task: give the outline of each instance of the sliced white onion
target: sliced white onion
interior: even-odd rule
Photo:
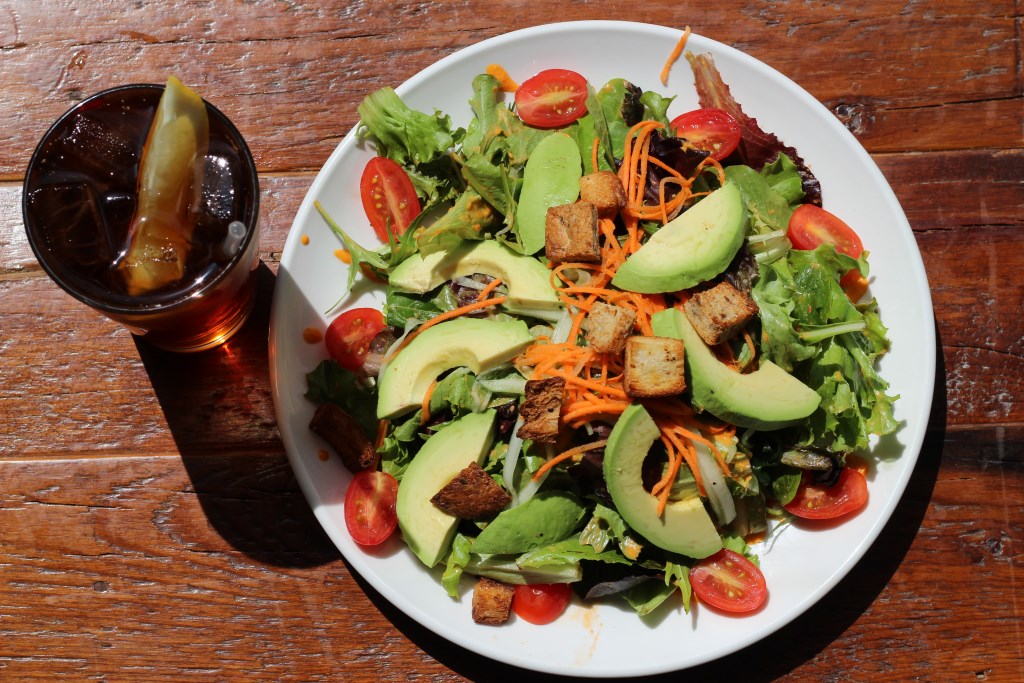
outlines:
[[[464,276],[459,276],[452,279],[453,283],[466,288],[477,290],[483,290],[486,286],[486,284],[478,281],[470,277]]]
[[[518,494],[515,485],[515,473],[522,450],[523,446],[523,440],[517,435],[524,422],[523,418],[519,416],[514,424],[505,458],[502,474],[506,488],[512,497],[511,507],[518,505]]]
[[[544,482],[551,471],[550,469],[541,475],[539,479],[535,480],[531,477],[524,485],[518,493],[518,504],[523,504],[530,500],[539,489]],[[545,443],[546,455],[547,459],[551,459],[555,456],[554,447]]]
[[[403,342],[406,337],[418,326],[424,321],[414,318],[408,318],[405,323],[403,332],[387,349],[383,355],[384,359],[390,358]],[[387,367],[388,363],[382,360],[380,367],[377,374],[378,383]]]
[[[731,523],[736,516],[735,504],[725,478],[716,460],[706,445],[702,443],[694,441],[693,445],[696,453],[699,469],[710,504],[720,524],[725,525]]]
[[[559,317],[551,336],[551,343],[556,344],[567,342],[572,326],[572,313],[570,308],[564,309]]]
[[[492,393],[499,394],[517,394],[521,395],[525,393],[525,385],[527,380],[520,375],[512,375],[498,379],[491,379],[480,377],[477,378],[477,384]]]

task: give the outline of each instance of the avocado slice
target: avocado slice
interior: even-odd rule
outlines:
[[[545,246],[546,215],[549,208],[574,202],[579,195],[579,181],[582,176],[582,158],[575,140],[565,133],[555,132],[541,140],[530,155],[524,170],[523,183],[515,215],[516,230],[525,254],[532,255]]]
[[[495,410],[489,410],[483,413],[471,413],[447,425],[426,441],[407,468],[399,485],[396,507],[398,521],[404,540],[417,557],[430,568],[438,563],[447,552],[455,532],[458,518],[440,510],[431,502],[431,498],[473,461],[481,465],[490,450],[494,434]]]
[[[449,250],[436,251],[426,255],[418,254],[409,257],[394,269],[389,276],[389,286],[404,292],[425,293],[456,277],[481,273],[500,278],[508,288],[508,301],[502,306],[510,312],[549,320],[557,320],[560,315],[561,304],[551,284],[551,273],[537,258],[521,255],[495,240],[472,241],[467,240]]]
[[[742,427],[766,431],[779,429],[799,422],[810,415],[817,407],[821,397],[806,385],[770,361],[761,361],[758,370],[743,375],[734,371],[721,362],[699,336],[685,315],[677,309],[668,309],[652,316],[652,326],[655,335],[682,339],[685,346],[685,364],[694,405],[729,423]]]
[[[722,548],[722,541],[699,496],[694,496],[668,503],[660,517],[657,512],[658,500],[643,487],[641,472],[643,463],[651,446],[661,433],[645,408],[639,404],[631,404],[620,417],[610,435],[605,450],[603,469],[607,487],[616,508],[632,529],[660,548],[700,559],[713,554]]]
[[[378,388],[377,417],[381,419],[396,417],[420,405],[431,383],[443,372],[452,368],[465,366],[477,374],[512,359],[534,340],[523,320],[504,321],[463,317],[439,323],[425,330],[405,346],[386,366],[379,379]]]
[[[728,182],[655,232],[640,249],[627,259],[614,276],[612,284],[624,290],[646,293],[671,292],[689,288],[714,277],[726,269],[742,245],[747,229],[747,215],[738,186]]]
[[[473,543],[473,551],[480,554],[520,554],[536,548],[562,541],[579,528],[587,509],[579,498],[570,493],[561,491],[545,491],[537,494],[525,503],[502,512],[482,530]]]

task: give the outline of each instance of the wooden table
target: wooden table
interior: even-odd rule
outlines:
[[[829,107],[869,150],[896,191],[915,231],[931,283],[939,340],[936,394],[926,441],[912,482],[890,523],[863,561],[820,603],[785,629],[742,653],[691,672],[732,679],[808,681],[1024,681],[1022,521],[1024,517],[1024,110],[1020,6],[1013,0],[831,3],[757,0],[719,3],[529,2],[185,2],[7,0],[0,9],[0,636],[0,681],[500,680],[521,675],[439,639],[396,610],[351,571],[318,525],[294,480],[275,425],[267,362],[268,313],[278,259],[293,216],[316,171],[356,120],[360,97],[384,84],[396,85],[440,57],[485,38],[552,18],[640,20],[694,30],[747,52],[793,78]],[[220,350],[188,356],[159,353],[64,294],[41,272],[26,241],[21,218],[21,183],[30,152],[50,121],[86,94],[123,82],[160,82],[172,71],[224,110],[247,136],[262,175],[261,285],[256,312],[241,334]]]

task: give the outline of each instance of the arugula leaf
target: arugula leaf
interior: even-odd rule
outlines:
[[[324,360],[313,370],[306,374],[307,386],[305,397],[317,405],[328,402],[334,403],[346,410],[357,422],[369,438],[373,439],[376,434],[378,421],[376,415],[376,397],[374,391],[360,383],[355,374],[343,368],[333,360]]]
[[[318,201],[314,201],[314,206],[331,229],[340,240],[351,256],[351,263],[349,264],[346,284],[337,302],[331,306],[329,310],[336,308],[350,291],[355,281],[356,273],[361,271],[363,265],[381,271],[386,271],[389,266],[388,261],[379,253],[366,249],[353,240],[329,215]]]
[[[418,296],[388,288],[386,294],[383,308],[386,325],[403,329],[409,319],[424,321],[434,317],[442,312],[435,304]]]

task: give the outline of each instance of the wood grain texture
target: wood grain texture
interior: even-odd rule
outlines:
[[[509,680],[524,674],[446,644],[396,611],[349,570],[315,522],[281,454],[224,453],[197,458],[183,452],[180,458],[125,457],[7,462],[0,502],[0,561],[6,581],[0,586],[0,674],[7,680],[122,680],[127,671],[142,680],[408,680],[412,672],[432,680]],[[742,653],[692,670],[696,678],[761,663],[745,680],[836,680],[904,681],[913,680],[967,680],[983,671],[987,680],[1012,681],[1024,673],[1019,652],[992,644],[1010,642],[1020,615],[1015,592],[1008,592],[1023,564],[1020,544],[1024,498],[1024,432],[1000,427],[929,436],[908,492],[868,556],[824,600],[783,630]]]
[[[1024,681],[1021,587],[1024,529],[1024,75],[1019,1],[1010,0],[866,0],[856,3],[750,0],[698,5],[652,0],[642,6],[615,0],[575,3],[552,0],[469,1],[172,0],[168,2],[11,0],[0,6],[0,455],[0,681],[461,681],[562,680],[497,665],[423,630],[352,573],[317,523],[289,468],[276,427],[266,359],[269,304],[280,254],[293,217],[313,177],[357,117],[356,107],[366,92],[402,81],[442,57],[476,41],[556,17],[561,20],[624,19],[683,27],[739,48],[791,77],[827,106],[862,142],[892,185],[914,230],[931,286],[939,347],[936,392],[925,445],[907,493],[865,560],[804,616],[747,651],[687,672],[686,676],[757,681]],[[162,82],[170,72],[197,87],[239,126],[254,151],[261,174],[260,291],[255,315],[237,337],[217,351],[185,357],[155,351],[62,292],[44,275],[28,247],[21,221],[21,181],[32,149],[50,121],[91,92],[124,82]]]
[[[9,3],[6,28],[0,39],[8,78],[0,123],[0,178],[21,174],[34,145],[50,121],[89,93],[124,82],[162,82],[170,72],[197,87],[238,125],[252,147],[261,171],[318,169],[334,145],[356,121],[356,106],[364,94],[386,84],[395,85],[460,46],[555,17],[565,21],[595,19],[638,20],[629,3],[565,3],[554,0],[509,3],[368,1],[355,3],[279,2],[232,3],[226,13],[218,2],[199,5],[180,1],[138,8],[130,3],[77,4],[74,22],[53,22],[50,16],[65,11],[63,2]],[[658,11],[646,11],[644,20],[671,26],[691,25],[700,33],[748,52],[794,79],[841,116],[871,151],[997,148],[1019,147],[1021,90],[1017,24],[1013,2],[910,2],[895,12],[891,1],[871,0],[839,13],[830,3],[755,2],[709,8],[665,5]]]

